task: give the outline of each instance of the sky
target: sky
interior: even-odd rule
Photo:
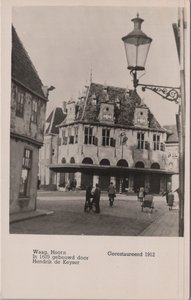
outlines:
[[[49,86],[53,85],[56,89],[50,92],[47,110],[47,116],[55,106],[62,106],[62,101],[67,101],[72,97],[76,100],[84,89],[85,85],[89,84],[91,72],[93,82],[125,88],[133,88],[132,79],[127,69],[127,65],[124,47],[121,38],[134,29],[131,20],[136,16],[138,11],[140,17],[144,19],[142,26],[143,32],[153,39],[147,59],[145,75],[140,78],[140,83],[171,86],[179,87],[179,64],[172,24],[177,23],[178,15],[178,9],[174,7],[164,8],[141,7],[99,6],[92,7],[88,6],[76,6],[72,7],[64,6],[30,6],[28,7],[14,7],[12,13],[12,18],[13,24],[38,73],[44,85]],[[149,107],[161,125],[176,124],[175,116],[178,110],[178,105],[163,99],[151,91],[142,92],[139,86],[137,91],[144,101]]]

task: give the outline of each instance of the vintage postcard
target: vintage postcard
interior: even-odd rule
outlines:
[[[129,1],[95,1],[11,0],[2,2],[1,44],[2,60],[1,76],[2,96],[2,135],[2,193],[1,210],[2,214],[1,295],[5,299],[189,299],[190,176],[190,102],[189,76],[190,58],[190,12],[189,1]]]

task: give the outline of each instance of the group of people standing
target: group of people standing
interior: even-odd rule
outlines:
[[[86,190],[86,199],[84,208],[84,212],[94,211],[96,213],[100,213],[100,202],[101,190],[99,186],[99,184],[96,184],[95,188],[93,191],[93,186],[91,185],[88,186]],[[112,182],[111,182],[108,189],[109,205],[112,206],[113,206],[114,200],[116,196],[115,188]]]

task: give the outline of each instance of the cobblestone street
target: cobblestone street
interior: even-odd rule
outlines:
[[[38,195],[37,208],[43,210],[54,211],[54,213],[48,215],[17,222],[10,224],[10,233],[35,234],[44,234],[81,235],[103,235],[126,236],[178,236],[178,211],[177,206],[170,212],[164,198],[160,197],[154,197],[154,209],[151,214],[150,209],[146,208],[141,213],[141,203],[138,202],[135,195],[117,195],[117,197],[113,207],[109,207],[106,193],[102,195],[100,204],[101,210],[101,214],[88,213],[84,213],[84,193],[70,192],[72,193],[56,192],[40,192]]]

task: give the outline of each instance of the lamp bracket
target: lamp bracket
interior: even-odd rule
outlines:
[[[137,85],[142,87],[142,91],[145,91],[147,89],[152,91],[161,96],[163,97],[161,98],[171,101],[173,101],[178,104],[179,103],[180,93],[180,88],[178,87],[159,86],[156,85],[140,84]]]

